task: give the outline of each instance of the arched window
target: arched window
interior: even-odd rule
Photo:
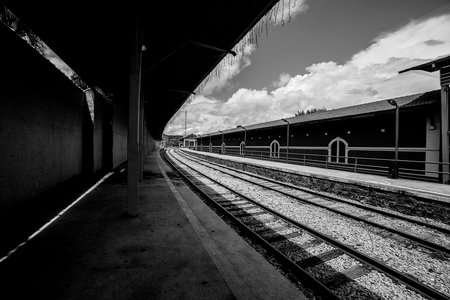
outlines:
[[[221,153],[224,154],[225,154],[226,146],[225,142],[224,144],[223,142],[221,145]]]
[[[212,143],[210,143],[209,146],[209,152],[212,152]]]
[[[348,143],[343,139],[339,137],[337,137],[330,142],[328,146],[328,162],[348,163]]]
[[[270,157],[279,158],[280,150],[280,145],[278,141],[274,140],[273,140],[270,145]]]
[[[245,148],[245,144],[246,143],[242,142],[240,144],[240,155],[244,155]]]

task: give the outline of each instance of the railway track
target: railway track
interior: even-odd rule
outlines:
[[[344,216],[396,234],[415,242],[431,250],[450,254],[450,250],[447,246],[436,243],[398,229],[370,220],[366,214],[361,217],[347,212],[343,209],[335,208],[328,203],[322,204],[317,198],[312,196],[318,196],[336,202],[355,207],[395,219],[398,219],[419,225],[441,233],[444,235],[450,235],[450,230],[442,227],[437,226],[379,209],[349,201],[344,199],[308,190],[253,174],[217,164],[200,158],[184,154],[179,154],[187,159],[195,160],[197,163],[228,175],[233,176],[249,183],[268,189],[309,204],[326,209],[333,212]],[[295,194],[293,191],[298,191],[305,192],[300,196]],[[237,174],[242,174],[246,177],[235,175]],[[229,173],[223,170],[229,170]]]
[[[208,198],[248,233],[266,247],[295,273],[303,279],[307,278],[306,284],[325,299],[338,298],[358,299],[363,298],[378,298],[377,294],[363,286],[360,281],[365,279],[382,281],[389,293],[405,295],[406,298],[419,299],[423,297],[433,299],[448,299],[444,294],[393,268],[376,259],[370,257],[341,242],[291,218],[233,189],[183,161],[186,157],[175,157],[172,152],[169,157],[176,163],[172,164],[192,186]],[[263,188],[274,187],[275,182],[271,182]]]

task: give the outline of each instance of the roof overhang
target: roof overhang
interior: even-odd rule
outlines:
[[[131,43],[131,34],[137,21],[144,33],[144,44],[148,49],[143,55],[142,93],[145,100],[145,111],[150,132],[155,138],[159,138],[169,120],[201,82],[226,55],[234,55],[231,51],[244,35],[279,1],[275,0],[199,0],[197,1],[154,1],[143,3],[132,1],[103,3],[92,1],[66,1],[62,2],[36,1],[3,1],[6,6],[26,24],[60,57],[91,86],[99,86],[106,94],[112,94],[114,101],[123,102],[125,108],[128,101],[129,67]]]
[[[450,55],[446,55],[446,56],[441,57],[426,63],[411,67],[410,68],[399,71],[399,73],[402,73],[414,70],[419,70],[429,72],[434,72],[439,70],[450,65]]]

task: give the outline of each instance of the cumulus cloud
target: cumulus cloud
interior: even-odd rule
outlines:
[[[251,44],[247,44],[243,49],[243,51],[238,51],[236,57],[233,61],[231,65],[227,66],[227,68],[223,68],[219,70],[219,75],[210,79],[206,84],[203,90],[203,95],[210,95],[216,92],[220,91],[225,87],[231,85],[231,79],[241,72],[245,68],[251,65],[250,56],[255,50],[255,46]]]
[[[256,48],[254,44],[247,44],[243,49],[239,49],[235,58],[231,64],[225,68],[219,70],[219,76],[212,78],[207,82],[203,92],[204,95],[210,95],[216,92],[220,92],[224,88],[230,86],[232,83],[232,79],[237,75],[245,68],[251,65],[250,57]],[[294,18],[299,14],[307,10],[306,0],[281,0],[278,5],[278,9],[275,10],[273,17],[271,21],[274,25],[283,24],[284,22]]]
[[[279,75],[279,79],[271,83],[271,86],[277,88],[284,86],[288,83],[291,78],[291,75],[286,73],[283,73]]]
[[[225,102],[211,97],[197,97],[188,108],[191,113],[191,132],[204,133],[234,127],[238,124],[244,125],[292,116],[300,109],[309,109],[315,107],[324,107],[331,109],[409,94],[417,93],[439,88],[438,74],[411,72],[399,74],[398,71],[420,64],[449,53],[450,45],[450,13],[421,20],[415,20],[395,30],[381,34],[373,40],[369,47],[353,55],[350,60],[342,64],[331,61],[317,63],[307,67],[304,73],[293,76],[286,74],[280,74],[279,78],[272,83],[272,89],[255,90],[242,88],[237,91]],[[180,133],[176,126],[181,120],[177,120],[168,130],[168,134]]]
[[[424,42],[424,43],[429,46],[440,45],[444,43],[445,42],[437,40],[431,39]]]

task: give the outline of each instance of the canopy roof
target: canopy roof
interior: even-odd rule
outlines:
[[[45,43],[91,86],[98,86],[107,94],[112,94],[114,101],[128,102],[129,66],[132,30],[137,19],[144,33],[144,44],[148,49],[143,55],[143,72],[142,85],[146,108],[147,121],[151,134],[156,138],[160,137],[166,124],[194,90],[222,59],[228,54],[219,50],[230,51],[252,27],[276,4],[278,0],[197,0],[195,1],[147,1],[143,4],[132,1],[110,1],[103,4],[93,1],[61,1],[53,3],[46,1],[6,1],[5,5],[19,18],[31,28]]]
[[[426,63],[411,67],[410,68],[399,71],[399,73],[402,73],[413,70],[420,70],[430,72],[434,72],[439,70],[450,65],[450,55],[443,55],[445,56],[438,57],[438,58]]]

